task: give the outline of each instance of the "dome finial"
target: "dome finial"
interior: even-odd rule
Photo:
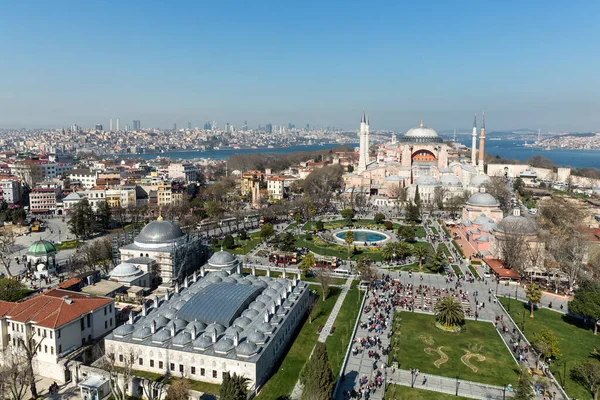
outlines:
[[[162,212],[162,207],[163,206],[159,207],[159,217],[158,215],[157,221],[163,221]]]
[[[423,121],[421,118],[420,123],[420,125],[418,126],[423,127]]]

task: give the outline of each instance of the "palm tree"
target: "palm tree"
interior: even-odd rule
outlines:
[[[463,324],[465,319],[464,314],[460,302],[456,298],[451,296],[447,296],[438,301],[435,306],[436,320],[441,324],[446,327],[451,327],[458,326]]]
[[[423,267],[422,266],[422,262],[423,258],[427,257],[429,253],[428,249],[426,247],[420,246],[414,246],[414,249],[412,253],[413,255],[418,257],[419,261],[419,268]]]
[[[393,260],[394,257],[399,256],[397,250],[398,246],[398,242],[388,242],[388,243],[384,245],[381,251],[384,260],[389,261]]]
[[[397,249],[397,256],[401,258],[404,258],[413,254],[414,248],[411,244],[408,243],[403,241],[404,242],[398,242]]]
[[[534,306],[539,303],[542,297],[542,293],[541,290],[537,284],[532,284],[527,287],[525,291],[526,293],[526,298],[529,300],[530,304],[530,318],[534,318]]]
[[[354,232],[349,230],[349,231],[346,232],[344,239],[348,246],[348,260],[350,260],[350,247],[354,242]]]

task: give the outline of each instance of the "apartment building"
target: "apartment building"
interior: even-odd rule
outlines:
[[[191,182],[196,182],[197,178],[197,171],[194,165],[190,163],[173,163],[168,166],[168,175],[170,179],[179,179],[185,181],[186,183]]]
[[[16,179],[4,179],[0,181],[0,201],[4,200],[9,204],[15,204],[21,202],[22,192],[21,182]]]
[[[31,191],[29,196],[30,204],[30,211],[34,213],[55,213],[57,208],[57,186],[50,184],[43,184],[36,187]]]
[[[81,185],[84,189],[91,189],[97,185],[97,173],[92,171],[88,169],[74,169],[67,174],[72,185],[77,184]]]

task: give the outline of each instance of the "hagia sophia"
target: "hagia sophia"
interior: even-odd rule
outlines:
[[[476,157],[477,124],[475,119],[473,126],[471,157],[470,163],[460,162],[458,152],[444,141],[435,130],[424,125],[422,121],[418,126],[409,130],[398,140],[393,136],[391,142],[383,144],[378,147],[375,159],[371,159],[369,152],[369,118],[363,111],[359,132],[360,144],[358,164],[354,171],[343,176],[346,192],[356,191],[374,196],[374,203],[380,205],[386,204],[397,196],[398,188],[406,188],[408,199],[414,198],[417,187],[423,205],[433,202],[436,188],[444,188],[444,202],[455,196],[479,192],[484,184],[490,180],[484,172],[485,118],[483,117],[479,138],[479,158]]]

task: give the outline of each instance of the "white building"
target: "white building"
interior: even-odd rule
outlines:
[[[51,290],[18,303],[0,301],[0,350],[20,351],[19,341],[32,337],[40,345],[34,360],[34,372],[38,375],[62,382],[71,381],[71,374],[69,360],[69,355],[81,347],[91,343],[113,330],[116,325],[114,303],[113,299],[101,297],[94,297],[80,293],[56,289]]]
[[[7,179],[0,181],[0,199],[5,201],[9,204],[13,204],[21,202],[21,185],[19,181],[15,179]]]
[[[67,173],[72,186],[74,184],[79,184],[86,189],[90,189],[96,186],[97,177],[97,173],[92,171],[88,169],[75,169]]]
[[[197,178],[197,170],[193,164],[189,163],[173,163],[168,166],[168,174],[169,178],[174,179],[179,179],[183,180],[187,183],[188,182],[196,182]]]

